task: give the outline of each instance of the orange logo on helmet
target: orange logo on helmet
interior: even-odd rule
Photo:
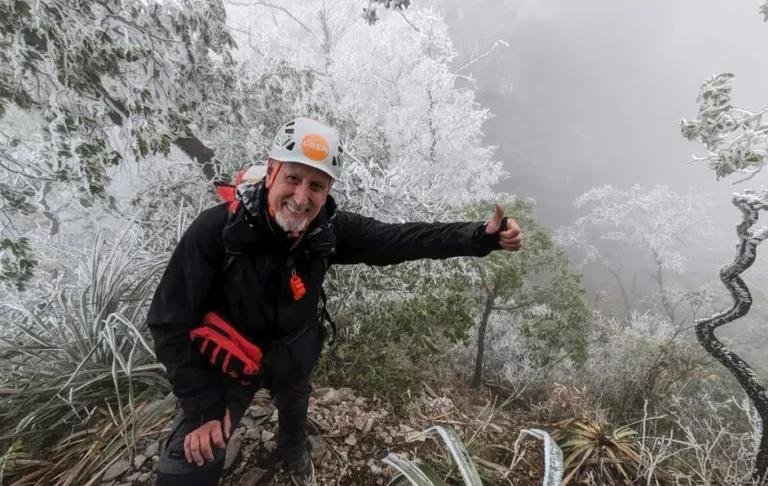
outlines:
[[[318,135],[307,135],[302,140],[301,144],[302,152],[311,160],[319,162],[325,159],[329,154],[329,144],[324,138]]]

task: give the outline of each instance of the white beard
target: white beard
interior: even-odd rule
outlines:
[[[302,231],[308,225],[308,215],[304,214],[296,214],[292,212],[283,204],[281,204],[280,209],[275,212],[275,220],[280,227],[285,231],[290,233]]]

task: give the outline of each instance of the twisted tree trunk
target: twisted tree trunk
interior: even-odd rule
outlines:
[[[768,237],[768,227],[762,227],[753,233],[749,230],[757,221],[760,210],[766,209],[766,202],[752,192],[735,195],[732,202],[742,211],[743,221],[737,228],[737,234],[739,238],[736,257],[729,263],[720,269],[720,279],[732,295],[733,306],[710,317],[696,321],[696,332],[697,338],[706,351],[725,366],[739,382],[756,408],[762,423],[762,435],[751,479],[759,485],[764,484],[768,475],[768,397],[755,372],[744,360],[724,346],[714,334],[716,328],[740,318],[747,314],[752,304],[752,297],[740,274],[747,270],[755,261],[757,245]]]

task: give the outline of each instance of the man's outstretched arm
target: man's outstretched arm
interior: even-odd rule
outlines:
[[[347,264],[362,263],[372,265],[390,265],[424,258],[439,259],[462,256],[485,256],[494,250],[505,249],[515,251],[522,248],[522,235],[515,221],[503,216],[503,209],[498,205],[496,212],[489,222],[422,223],[418,222],[397,224],[386,223],[354,213],[340,211],[333,217],[333,225],[337,239],[337,254],[330,259],[332,263]]]

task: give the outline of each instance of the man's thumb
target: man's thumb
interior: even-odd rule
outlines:
[[[501,226],[501,222],[504,216],[504,210],[501,204],[497,204],[495,213],[489,221],[486,228],[486,233],[494,233],[498,231]]]

